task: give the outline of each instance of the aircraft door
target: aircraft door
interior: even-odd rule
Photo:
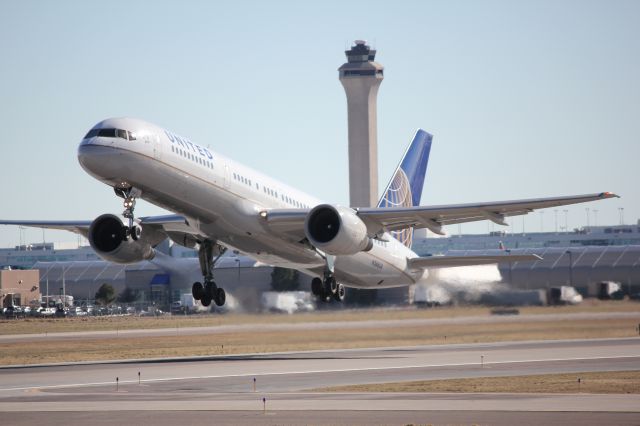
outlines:
[[[229,167],[226,163],[224,166],[224,186],[225,188],[229,188],[230,186],[230,172]]]
[[[154,158],[158,159],[159,161],[162,157],[162,144],[159,136],[155,134],[153,134],[149,137],[153,138],[151,142],[153,146]]]

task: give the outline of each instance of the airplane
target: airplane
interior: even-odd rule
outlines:
[[[560,197],[420,207],[420,200],[433,136],[419,128],[404,154],[376,207],[339,205],[324,202],[156,125],[135,118],[107,118],[95,125],[80,142],[77,155],[80,165],[90,175],[114,189],[115,194],[123,199],[125,224],[120,217],[107,213],[91,221],[34,221],[0,220],[0,224],[68,230],[83,235],[98,255],[109,262],[132,263],[155,258],[154,247],[167,238],[178,244],[197,250],[203,280],[192,284],[192,295],[204,305],[225,305],[226,293],[214,280],[214,265],[227,249],[236,250],[267,264],[300,270],[312,276],[312,293],[322,301],[345,300],[345,287],[368,289],[409,286],[427,278],[429,268],[452,267],[506,262],[542,260],[536,255],[433,256],[421,257],[411,250],[413,229],[426,228],[437,234],[444,234],[442,226],[484,220],[507,226],[505,218],[528,213],[538,209],[619,197],[609,192]],[[135,218],[134,209],[139,197],[174,214]]]

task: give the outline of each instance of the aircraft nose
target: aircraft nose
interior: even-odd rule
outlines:
[[[87,143],[84,141],[79,145],[77,154],[79,163],[84,170],[91,175],[104,177],[109,176],[113,173],[113,169],[119,162],[119,154],[113,149],[109,147],[97,144]]]
[[[85,139],[81,143],[78,148],[77,157],[78,155],[78,160],[83,169],[87,171],[92,171],[94,167],[95,160],[95,156],[93,151],[95,151],[95,146],[91,146],[90,142]]]

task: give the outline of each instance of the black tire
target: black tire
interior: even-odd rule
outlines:
[[[224,305],[226,301],[226,293],[223,288],[218,288],[216,292],[216,295],[214,299],[216,305],[220,307]]]
[[[338,284],[335,279],[334,277],[330,277],[329,279],[328,277],[328,286],[331,294],[334,295],[337,293],[338,289]]]
[[[201,299],[202,306],[207,307],[211,305],[212,299],[206,295]]]
[[[322,280],[317,277],[312,279],[311,286],[312,294],[316,296],[320,296],[322,293],[323,287]]]
[[[204,291],[207,296],[211,299],[215,299],[217,292],[217,285],[212,281],[208,282],[206,282],[204,286]]]
[[[319,295],[317,295],[318,299],[318,301],[324,304],[325,303],[331,302],[332,298],[331,294],[323,289]]]
[[[198,282],[195,282],[192,286],[192,295],[194,299],[199,300],[203,299],[205,295],[204,287],[203,287],[202,283]]]
[[[141,230],[137,225],[133,225],[130,229],[130,231],[129,232],[132,239],[132,240],[136,241],[140,238],[141,234]]]
[[[337,284],[337,290],[335,294],[333,296],[335,300],[339,302],[343,302],[345,300],[346,290],[343,284]]]

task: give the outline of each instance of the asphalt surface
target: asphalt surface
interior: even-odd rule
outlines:
[[[0,369],[0,408],[2,424],[66,424],[70,421],[88,419],[94,424],[121,422],[166,425],[210,420],[218,424],[438,424],[442,423],[511,424],[640,424],[640,395],[592,395],[579,393],[560,395],[540,394],[329,393],[316,390],[328,386],[434,379],[576,372],[578,378],[580,372],[636,370],[640,367],[640,339],[614,339],[474,344],[319,351],[289,353],[191,358],[157,361],[140,361],[10,368]]]

